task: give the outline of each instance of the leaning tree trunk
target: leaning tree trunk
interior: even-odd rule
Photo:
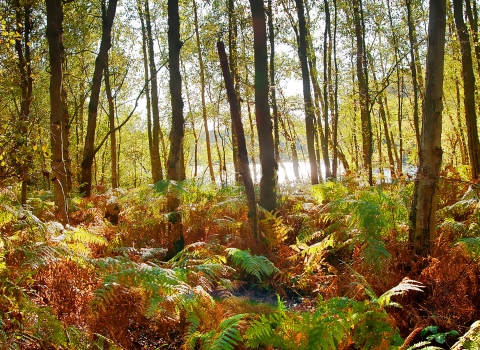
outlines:
[[[475,79],[471,54],[471,48],[469,34],[463,18],[463,0],[454,0],[453,2],[455,22],[461,50],[462,58],[462,72],[464,84],[464,102],[468,141],[468,146],[471,169],[471,175],[472,179],[477,180],[480,174],[480,145],[477,126],[477,118],[475,106]]]
[[[194,21],[196,38],[196,42],[199,62],[200,75],[201,93],[202,115],[204,125],[207,156],[208,166],[210,177],[213,184],[215,183],[215,178],[212,160],[210,140],[210,136],[208,128],[207,111],[205,97],[205,72],[199,31],[198,19],[197,10],[197,6],[195,0],[193,0],[194,16]]]
[[[268,99],[269,86],[268,77],[267,44],[265,17],[265,12],[262,0],[250,0],[253,24],[254,36],[255,87],[255,108],[260,155],[260,159],[262,170],[262,177],[260,185],[260,199],[259,204],[267,210],[272,211],[276,208],[277,163],[274,154],[274,142],[272,132],[272,122],[270,116],[270,109]]]
[[[299,46],[298,50],[301,63],[303,86],[304,99],[306,132],[308,156],[309,158],[311,173],[311,184],[318,184],[318,172],[315,154],[314,137],[314,120],[315,118],[310,86],[309,73],[307,57],[307,49],[306,26],[305,15],[304,11],[303,0],[295,0],[295,2],[298,14],[299,28]],[[325,148],[329,146],[326,144]]]
[[[430,0],[430,8],[428,34],[427,64],[426,73],[426,89],[423,110],[422,122],[421,145],[419,152],[419,165],[415,184],[410,217],[412,225],[409,234],[409,242],[412,246],[415,253],[426,257],[429,253],[435,237],[438,183],[442,156],[441,140],[442,124],[442,114],[443,104],[442,100],[444,67],[446,15],[446,0]]]
[[[92,177],[92,167],[95,154],[95,145],[94,147],[98,110],[98,106],[103,72],[110,47],[111,47],[111,32],[116,11],[117,4],[117,0],[109,0],[108,9],[105,8],[105,2],[102,0],[102,37],[99,52],[95,61],[95,67],[92,82],[90,100],[88,108],[88,117],[87,132],[85,140],[83,159],[81,164],[82,172],[80,188],[80,193],[83,193],[87,197],[91,195]]]
[[[258,233],[257,212],[253,182],[251,176],[243,126],[240,113],[239,102],[235,92],[234,84],[228,66],[228,62],[223,42],[218,42],[217,47],[227,92],[228,99],[230,106],[231,116],[233,123],[236,136],[238,155],[240,165],[239,169],[245,188],[249,210],[248,216],[254,238],[258,241]]]

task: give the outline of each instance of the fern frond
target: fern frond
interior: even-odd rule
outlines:
[[[371,266],[376,270],[380,270],[389,259],[391,259],[391,255],[386,248],[385,242],[374,238],[369,238],[366,242],[362,255],[367,263]]]
[[[376,301],[381,307],[390,306],[400,306],[396,303],[391,303],[391,297],[398,295],[402,295],[406,292],[411,291],[416,291],[423,292],[422,288],[426,288],[423,284],[417,281],[408,279],[409,278],[404,278],[398,285],[392,288],[381,295]]]
[[[461,245],[462,246],[467,250],[468,254],[476,259],[480,256],[480,237],[473,237],[471,238],[463,238],[458,241],[457,245]]]
[[[241,250],[236,248],[226,248],[227,255],[232,261],[236,265],[237,265],[248,274],[256,277],[260,281],[262,281],[263,277],[267,277],[271,276],[279,271],[271,261],[264,256],[251,255],[248,251]]]

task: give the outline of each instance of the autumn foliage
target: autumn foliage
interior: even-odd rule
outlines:
[[[408,230],[407,212],[413,184],[402,181],[364,189],[352,179],[300,189],[283,189],[279,210],[274,213],[260,210],[261,244],[256,243],[249,228],[248,209],[241,188],[197,187],[188,183],[166,182],[130,190],[95,195],[85,199],[70,199],[70,225],[64,228],[54,220],[51,192],[38,192],[24,209],[18,203],[18,192],[4,187],[0,193],[1,257],[0,336],[2,349],[240,349],[253,348],[276,349],[406,349],[415,344],[453,345],[456,332],[465,333],[474,321],[480,319],[478,193],[459,178],[442,182],[437,239],[431,256],[424,258],[413,255],[407,244]],[[185,249],[166,262],[167,252],[179,235],[169,223],[168,198],[171,194],[180,198]],[[118,225],[112,225],[104,217],[107,203],[113,196],[121,209]],[[438,338],[427,337],[433,329]]]

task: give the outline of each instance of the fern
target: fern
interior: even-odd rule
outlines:
[[[217,328],[203,334],[195,330],[190,332],[192,334],[187,335],[186,344],[187,349],[197,349],[197,343],[200,349],[211,350],[233,350],[238,343],[242,341],[242,337],[238,328],[242,319],[247,315],[243,314],[237,314],[221,321]]]
[[[476,259],[480,256],[480,237],[475,237],[473,238],[463,238],[458,241],[457,245],[460,245],[464,247],[467,251],[469,255]]]
[[[264,256],[251,255],[248,251],[241,250],[236,248],[226,248],[227,256],[228,256],[235,265],[237,265],[248,274],[254,276],[261,282],[264,279],[262,278],[271,276],[279,271],[271,261]]]

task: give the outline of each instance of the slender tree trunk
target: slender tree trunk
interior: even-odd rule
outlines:
[[[237,44],[238,32],[237,19],[234,0],[228,0],[228,23],[229,27],[228,34],[228,41],[230,61],[229,64],[230,70],[234,84],[235,92],[240,104],[240,88],[239,83],[240,79],[238,69],[238,59]],[[238,155],[236,136],[234,132],[232,134],[233,162],[235,170],[235,180],[237,183],[240,182],[240,165],[237,156]],[[234,128],[232,120],[232,131]],[[241,116],[241,107],[239,110]]]
[[[111,183],[112,189],[118,188],[117,171],[117,148],[116,143],[115,120],[115,113],[114,102],[111,89],[110,80],[110,75],[108,57],[107,58],[104,70],[105,88],[107,97],[108,105],[108,111],[110,134],[110,138],[111,172]]]
[[[141,24],[142,34],[142,49],[144,65],[145,87],[146,104],[147,120],[147,134],[149,145],[149,149],[150,163],[153,171],[154,164],[153,145],[152,126],[151,103],[150,89],[149,66],[149,60],[147,52],[147,44],[148,38],[145,27],[144,18],[140,2],[138,2],[138,10]]]
[[[193,0],[194,16],[194,20],[196,39],[197,48],[199,63],[200,74],[201,92],[202,114],[204,125],[205,131],[206,145],[208,165],[209,172],[212,183],[215,183],[215,179],[211,153],[210,141],[210,137],[208,129],[207,114],[206,104],[205,99],[205,78],[203,58],[199,31],[197,11],[197,6],[195,0]]]
[[[269,85],[268,80],[267,41],[266,32],[265,13],[263,4],[263,0],[250,0],[254,34],[254,50],[255,72],[255,110],[257,126],[257,131],[259,138],[260,161],[262,169],[262,177],[260,185],[260,199],[259,204],[267,210],[272,211],[276,208],[277,164],[274,154],[274,142],[272,132],[272,122],[270,116],[270,109],[268,99]]]
[[[324,46],[324,84],[323,88],[324,100],[324,143],[326,146],[323,151],[323,155],[326,172],[325,177],[327,179],[331,177],[330,164],[329,154],[328,150],[329,130],[329,86],[331,82],[330,76],[331,78],[331,25],[330,12],[329,7],[328,0],[324,0],[325,16]]]
[[[181,78],[179,66],[179,57],[182,44],[180,40],[180,21],[178,0],[168,0],[168,32],[169,54],[170,80],[170,88],[172,111],[172,125],[170,135],[170,150],[168,160],[168,180],[184,180],[182,175],[184,172],[184,165],[182,161],[182,156],[184,132],[184,127],[183,104],[181,89]]]
[[[152,119],[152,179],[154,183],[164,179],[162,165],[160,154],[160,140],[162,137],[161,133],[160,120],[159,104],[157,71],[156,67],[151,19],[149,7],[149,0],[145,0],[144,11],[145,22],[147,39],[148,57],[151,81],[151,97]]]
[[[268,0],[268,7],[267,11],[268,17],[269,39],[270,47],[270,59],[269,63],[270,83],[270,93],[272,104],[273,121],[274,137],[274,147],[275,159],[277,163],[280,162],[279,143],[279,133],[278,114],[278,110],[276,96],[275,68],[275,40],[273,20],[272,0]]]
[[[18,121],[18,132],[21,138],[18,138],[17,147],[23,149],[29,148],[28,141],[28,124],[30,117],[30,111],[32,99],[33,82],[31,66],[30,39],[30,34],[32,29],[31,16],[32,10],[31,5],[26,4],[22,6],[19,0],[15,1],[15,7],[17,26],[17,35],[23,37],[24,47],[21,40],[15,40],[15,47],[18,59],[18,66],[20,74],[21,98],[20,109],[20,113]],[[27,185],[30,179],[29,171],[32,156],[28,155],[19,166],[19,174],[22,181],[21,200],[22,205],[26,205],[27,197]]]
[[[460,90],[460,86],[458,76],[455,80],[456,90],[456,114],[458,125],[459,135],[458,135],[460,140],[462,153],[462,164],[466,166],[469,162],[467,147],[467,143],[465,139],[464,132],[464,128],[462,124],[461,112],[460,103],[461,105]]]
[[[308,154],[311,172],[311,184],[318,184],[318,170],[315,156],[314,135],[314,119],[315,119],[310,87],[309,72],[307,57],[307,39],[305,15],[304,11],[303,0],[295,0],[295,2],[298,14],[299,28],[299,54],[302,72],[303,88],[305,111],[305,118]]]
[[[470,26],[471,29],[474,46],[475,55],[477,60],[477,71],[480,76],[480,47],[478,31],[478,16],[476,4],[476,0],[473,0],[473,8],[472,10],[471,0],[466,0],[466,11]]]
[[[429,43],[427,51],[426,90],[423,111],[423,117],[421,140],[421,146],[419,154],[419,165],[415,184],[410,217],[412,224],[409,234],[409,242],[413,247],[414,253],[426,257],[429,253],[435,237],[438,183],[442,156],[441,141],[443,104],[442,100],[443,90],[445,31],[446,25],[446,0],[430,0],[430,8],[428,32]]]
[[[333,153],[332,172],[332,176],[335,180],[337,177],[337,172],[339,152],[338,149],[338,123],[339,117],[338,94],[338,72],[337,49],[337,7],[336,0],[333,0],[334,6],[334,25],[333,48],[334,70],[334,111],[332,121],[333,147],[332,146]],[[346,157],[342,154],[346,164]],[[346,171],[348,167],[344,167]]]
[[[217,43],[217,48],[219,56],[230,106],[231,116],[233,122],[236,139],[238,143],[238,158],[240,162],[240,172],[245,188],[249,210],[249,220],[254,238],[258,241],[259,237],[258,234],[257,211],[255,197],[255,193],[250,171],[244,131],[239,109],[239,103],[235,91],[233,80],[229,71],[227,58],[224,45],[221,41]]]
[[[361,121],[362,138],[363,160],[364,166],[367,170],[368,176],[368,181],[371,187],[373,185],[372,170],[372,131],[370,111],[369,91],[368,87],[367,60],[365,54],[365,31],[363,21],[363,17],[362,0],[353,0],[354,20],[357,45],[357,60],[356,65],[360,99]]]
[[[95,147],[94,145],[98,110],[98,106],[102,77],[105,64],[111,44],[111,32],[116,11],[117,4],[117,0],[110,0],[107,9],[104,1],[102,1],[102,36],[99,53],[96,58],[91,90],[90,100],[88,108],[88,118],[87,133],[86,135],[82,165],[82,172],[80,190],[87,197],[91,195],[92,177],[92,166],[95,155]]]
[[[64,51],[62,35],[63,31],[63,8],[60,0],[46,0],[47,18],[47,36],[49,47],[50,71],[50,101],[51,107],[50,120],[51,142],[52,154],[51,158],[52,164],[52,173],[55,191],[54,196],[56,211],[60,216],[62,223],[68,223],[68,210],[66,197],[67,181],[67,173],[63,156],[63,135],[62,130],[64,126],[62,119],[62,98],[61,94],[63,79],[62,66]]]
[[[417,145],[418,148],[420,144],[420,125],[418,111],[419,108],[418,103],[418,85],[416,65],[416,61],[414,47],[414,24],[412,23],[411,8],[411,0],[406,0],[407,14],[407,19],[409,36],[410,50],[410,56],[411,60],[410,63],[410,67],[412,74],[413,97],[414,101],[413,112],[413,120]]]
[[[469,35],[463,19],[463,0],[453,0],[454,14],[457,33],[459,39],[462,56],[462,72],[464,84],[464,102],[468,141],[468,146],[471,169],[471,175],[472,179],[477,180],[480,174],[480,145],[477,126],[477,118],[475,106],[475,78],[473,70],[473,64],[471,54],[471,48]]]

